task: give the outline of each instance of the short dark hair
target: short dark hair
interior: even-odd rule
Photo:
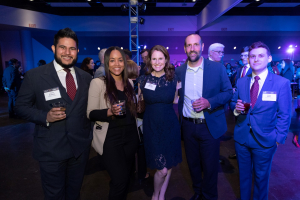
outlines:
[[[241,53],[245,52],[249,52],[249,48],[250,50],[249,46],[246,46],[242,48]]]
[[[125,55],[129,56],[130,59],[132,59],[132,53],[129,49],[125,49],[122,51],[126,54]]]
[[[190,35],[186,36],[184,43],[184,48],[186,45],[186,41],[187,37],[191,36],[192,35],[198,35],[200,38],[200,43],[198,44],[202,45],[202,39],[200,35],[196,33],[191,33],[193,34],[188,34]]]
[[[143,54],[144,52],[148,52],[149,55],[150,50],[148,49],[143,49],[140,54]]]
[[[269,47],[267,45],[260,41],[256,42],[255,42],[250,46],[249,50],[249,54],[253,49],[262,48],[263,48],[267,50],[267,55],[270,56],[271,54]]]
[[[11,59],[10,59],[8,63],[9,65],[10,66],[15,64],[19,61],[17,59],[13,58]]]
[[[46,65],[46,61],[44,60],[39,60],[38,62],[38,66]]]
[[[78,39],[76,34],[72,29],[68,28],[65,28],[60,30],[55,34],[54,39],[54,41],[53,46],[54,44],[55,48],[58,43],[59,39],[64,38],[69,38],[73,39],[76,43],[77,49],[78,47]]]

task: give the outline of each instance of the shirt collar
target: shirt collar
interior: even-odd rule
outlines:
[[[209,57],[207,58],[211,61],[214,61]]]
[[[202,61],[200,65],[196,67],[190,67],[187,61],[187,70],[194,70],[192,71],[197,72],[200,67],[203,71],[204,65],[204,58],[203,57],[199,58],[203,60]]]
[[[53,60],[53,62],[56,72],[63,71],[64,71],[64,69],[61,65],[56,62],[56,60]],[[71,73],[75,73],[75,71],[74,67],[70,67],[72,68],[69,68]]]
[[[261,81],[263,81],[264,82],[268,74],[268,69],[266,68],[263,72],[258,75],[257,76],[259,76]],[[256,75],[252,72],[252,81],[254,81],[254,78]]]

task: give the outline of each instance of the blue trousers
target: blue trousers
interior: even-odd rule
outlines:
[[[202,195],[202,199],[217,200],[218,198],[217,184],[218,178],[219,156],[220,140],[213,138],[208,129],[206,124],[195,124],[192,122],[183,119],[182,125],[182,129],[184,140],[186,156],[191,176],[193,183],[193,188],[196,194]],[[203,176],[201,175],[203,171]]]
[[[8,104],[9,116],[11,117],[15,115],[14,108],[18,92],[12,89],[12,91],[11,89],[8,93],[7,91],[9,99]]]
[[[241,200],[250,200],[251,196],[252,180],[252,173],[254,173],[254,189],[253,200],[267,200],[268,198],[269,182],[269,178],[271,170],[271,166],[273,157],[277,149],[277,143],[273,146],[268,148],[261,146],[255,138],[254,139],[253,133],[249,133],[248,142],[247,140],[245,144],[241,144],[235,141],[235,146],[238,164],[239,169],[240,191],[241,196]]]

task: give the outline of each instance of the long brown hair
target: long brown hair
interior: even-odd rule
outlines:
[[[175,68],[170,62],[170,58],[169,54],[167,50],[164,46],[160,45],[155,45],[150,51],[148,55],[148,56],[146,64],[146,72],[145,74],[147,75],[154,71],[154,69],[152,67],[151,61],[152,55],[155,50],[163,53],[166,60],[166,61],[165,65],[164,70],[166,76],[166,80],[170,81],[173,80],[175,72]]]
[[[117,101],[117,90],[114,78],[112,76],[110,73],[109,69],[109,65],[110,55],[113,50],[116,50],[120,52],[122,56],[124,63],[124,69],[122,73],[122,79],[124,87],[124,92],[127,98],[126,102],[126,106],[128,106],[132,115],[136,117],[136,102],[137,102],[134,90],[132,86],[129,81],[128,76],[126,59],[125,54],[120,48],[116,46],[112,46],[105,51],[104,58],[105,71],[106,77],[105,75],[104,80],[106,84],[106,89],[105,98],[108,103],[109,101],[111,105],[115,102]]]
[[[82,63],[80,68],[85,71],[88,72],[90,71],[89,67],[87,66],[91,63],[89,62],[93,59],[90,57],[86,57],[82,62]]]

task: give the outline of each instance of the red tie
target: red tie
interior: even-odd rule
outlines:
[[[256,76],[254,77],[255,81],[251,87],[250,91],[250,95],[252,107],[253,108],[257,100],[258,93],[259,89],[259,85],[258,80],[261,78],[258,76]]]
[[[67,93],[71,99],[73,101],[75,97],[76,93],[76,87],[74,79],[71,73],[70,74],[70,69],[65,69],[63,70],[67,72],[66,79],[66,85]]]
[[[247,65],[246,67],[246,64],[243,68],[243,72],[241,78],[245,76],[246,72]]]

